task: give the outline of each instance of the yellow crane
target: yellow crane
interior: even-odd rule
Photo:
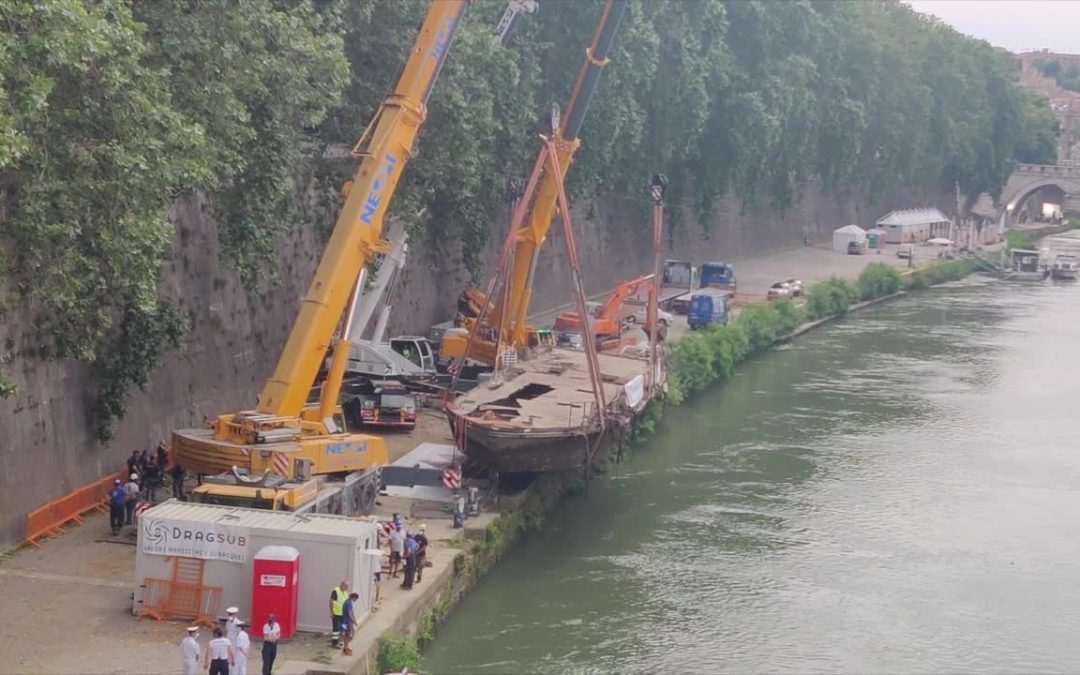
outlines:
[[[469,335],[484,303],[488,300],[482,291],[471,289],[464,292],[458,306],[465,311],[465,330],[446,334],[441,341],[440,360],[461,359],[466,358],[488,365],[495,365],[499,345],[519,349],[536,344],[536,330],[526,324],[538,255],[558,214],[558,183],[551,171],[538,167],[543,173],[514,245],[512,264],[506,289],[487,314],[490,318],[476,335],[470,348]],[[607,0],[592,41],[586,52],[571,98],[560,122],[556,122],[553,140],[559,165],[564,176],[569,169],[581,142],[578,136],[595,91],[603,67],[607,65],[609,52],[627,5],[627,0]],[[546,161],[542,152],[536,163],[541,164]]]
[[[382,437],[347,432],[338,400],[350,346],[348,339],[349,304],[356,301],[361,273],[377,254],[390,250],[383,236],[383,221],[401,175],[412,154],[417,135],[426,118],[426,104],[471,0],[433,0],[394,92],[385,99],[352,152],[359,162],[354,178],[344,186],[345,202],[273,375],[264,386],[255,410],[221,414],[208,429],[182,429],[173,432],[173,450],[178,463],[200,475],[221,474],[237,466],[247,468],[251,475],[270,472],[287,479],[308,479],[312,476],[373,470],[388,463],[387,449]],[[356,487],[362,502],[374,501],[376,476]],[[327,375],[316,396],[311,394],[327,352],[331,355]]]

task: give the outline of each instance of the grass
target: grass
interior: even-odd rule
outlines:
[[[919,290],[948,281],[953,281],[965,278],[976,269],[975,263],[967,260],[953,260],[936,262],[916,271],[909,279],[907,287],[912,290]]]
[[[419,670],[421,663],[420,653],[416,644],[406,637],[391,637],[380,638],[377,665],[379,673],[402,672],[407,669],[413,672]]]

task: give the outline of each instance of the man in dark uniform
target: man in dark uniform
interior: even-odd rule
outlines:
[[[418,533],[413,537],[417,545],[416,556],[416,574],[415,581],[418,582],[422,581],[422,574],[426,559],[428,543],[428,539],[426,536],[426,524],[420,524]]]
[[[110,517],[110,525],[113,536],[118,535],[120,530],[124,524],[125,506],[127,499],[123,486],[120,480],[116,479],[111,490],[109,495]]]

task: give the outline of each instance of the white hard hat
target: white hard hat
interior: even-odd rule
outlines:
[[[242,619],[238,619],[235,621],[235,625],[239,626],[243,626],[245,623]]]
[[[199,628],[198,626],[191,626],[186,629],[190,633],[196,632],[200,629]]]
[[[238,609],[238,608],[234,606],[226,609],[227,614],[237,614],[239,610]]]
[[[130,476],[130,479],[133,480],[137,480],[138,478],[138,474],[134,473],[133,472]]]

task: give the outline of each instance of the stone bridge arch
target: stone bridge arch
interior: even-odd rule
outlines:
[[[1035,193],[1045,187],[1056,187],[1064,193],[1063,210],[1067,213],[1080,214],[1080,166],[1064,165],[1039,165],[1021,164],[1016,166],[1013,172],[1002,191],[1000,201],[1004,208],[1002,215],[1006,217],[1009,224],[1013,224],[1020,207]]]

